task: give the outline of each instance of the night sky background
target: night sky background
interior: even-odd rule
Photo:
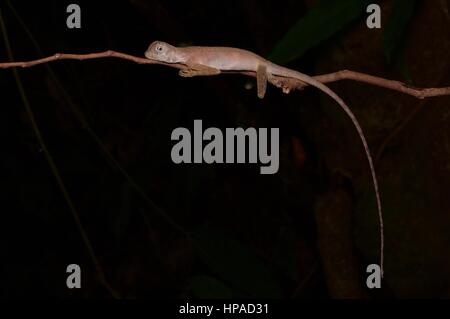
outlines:
[[[113,298],[112,290],[122,298],[356,298],[450,298],[450,96],[421,100],[397,92],[351,81],[334,82],[329,86],[348,103],[361,123],[376,161],[385,220],[385,276],[381,289],[369,290],[366,286],[366,265],[379,262],[379,228],[372,181],[364,151],[353,124],[334,101],[311,87],[285,96],[278,88],[270,87],[264,100],[257,99],[254,79],[237,74],[187,79],[179,77],[175,69],[159,65],[142,65],[119,59],[107,58],[87,61],[65,60],[18,70],[24,90],[22,95],[11,69],[0,69],[0,135],[2,148],[0,160],[0,297]],[[113,1],[1,1],[0,7],[15,61],[31,60],[57,53],[85,53],[114,50],[142,57],[148,45],[156,39],[179,45],[233,46],[247,49],[311,76],[347,69],[403,81],[418,87],[450,86],[450,0],[396,0],[378,1],[382,8],[382,29],[368,29],[365,22],[367,1],[262,0],[196,1],[129,0]],[[280,127],[280,169],[276,175],[259,175],[259,164],[174,164],[170,157],[172,131],[179,126],[192,129],[194,119],[201,119],[204,127]],[[44,141],[105,277],[101,277],[74,218],[73,213],[36,136],[24,100],[26,96]],[[66,288],[66,265],[77,263],[82,269],[82,289]],[[66,28],[66,7],[73,2],[81,5],[81,29]],[[9,61],[2,29],[0,62]]]

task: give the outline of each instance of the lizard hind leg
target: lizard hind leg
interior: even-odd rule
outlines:
[[[277,78],[269,74],[268,79],[269,82],[275,86],[281,89],[283,93],[288,94],[295,89],[295,85],[296,84],[292,83],[292,79],[286,78]]]
[[[216,75],[220,74],[222,72],[220,70],[215,68],[200,64],[191,64],[187,63],[186,68],[180,70],[179,73],[180,76],[185,77],[205,76],[209,76]]]
[[[259,65],[257,69],[256,75],[257,83],[257,94],[260,99],[264,98],[266,92],[268,79],[267,68],[265,65]]]

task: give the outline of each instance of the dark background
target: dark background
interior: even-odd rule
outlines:
[[[71,211],[35,133],[22,99],[26,96],[40,130],[109,285],[123,298],[226,297],[323,298],[365,298],[450,297],[450,199],[448,195],[450,176],[449,96],[421,101],[397,92],[345,80],[330,85],[352,108],[363,127],[376,162],[385,217],[386,257],[384,287],[376,291],[365,288],[367,264],[379,262],[379,231],[372,181],[362,145],[350,121],[332,100],[312,88],[286,95],[271,86],[264,100],[257,99],[254,79],[236,75],[187,79],[179,78],[175,69],[157,65],[141,65],[113,58],[83,61],[65,60],[18,70],[25,92],[21,94],[11,69],[0,69],[0,132],[2,147],[0,166],[0,297],[112,297],[96,268]],[[66,6],[73,1],[52,1],[0,1],[0,7],[16,62],[41,57],[33,41],[46,57],[55,53],[88,53],[110,49],[142,57],[150,41],[161,40],[177,45],[209,45],[241,47],[269,57],[289,67],[313,75],[348,69],[404,81],[416,86],[433,87],[450,85],[449,1],[382,1],[382,28],[371,30],[366,27],[365,1],[255,1],[160,1],[156,0],[80,1],[83,28],[70,30],[66,26]],[[280,171],[274,175],[260,175],[258,165],[174,165],[170,158],[172,130],[178,127],[192,128],[194,119],[203,119],[203,127],[280,127]],[[78,263],[82,270],[82,289],[68,290],[65,284],[67,264]],[[3,37],[0,41],[0,61],[9,61]]]

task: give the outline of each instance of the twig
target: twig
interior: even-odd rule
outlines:
[[[107,51],[94,53],[80,54],[73,54],[57,53],[51,56],[46,57],[34,60],[21,62],[12,62],[0,63],[0,68],[22,67],[23,68],[31,67],[33,66],[58,60],[83,60],[103,58],[113,57],[128,60],[140,64],[164,64],[159,62],[154,61],[144,58],[134,56],[119,52],[109,50]]]
[[[323,83],[328,83],[343,80],[351,80],[385,88],[403,93],[420,99],[439,96],[450,95],[450,87],[434,88],[421,88],[413,87],[399,81],[387,79],[358,72],[346,70],[336,72],[322,75],[314,76],[314,78]],[[73,54],[59,53],[43,58],[34,60],[17,62],[4,62],[0,63],[0,68],[6,69],[7,68],[20,67],[25,68],[58,60],[84,60],[113,57],[130,61],[140,64],[156,64],[168,66],[180,69],[186,67],[182,64],[169,64],[110,50],[101,52],[82,54]],[[282,81],[289,83],[289,87],[301,89],[308,85],[296,79],[274,76],[274,80]],[[238,72],[234,71],[224,73],[237,73],[249,76],[256,77],[256,72],[242,71]]]
[[[450,95],[450,87],[432,88],[423,88],[413,87],[406,84],[402,82],[394,80],[390,80],[379,77],[366,74],[358,72],[346,70],[342,70],[335,73],[326,74],[326,75],[317,76],[318,80],[324,83],[332,82],[342,80],[353,80],[359,82],[370,84],[381,87],[400,92],[421,99],[429,97],[434,97],[439,96]]]

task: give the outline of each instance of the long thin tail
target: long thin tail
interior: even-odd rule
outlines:
[[[364,133],[358,121],[353,113],[343,100],[335,93],[332,90],[322,83],[307,75],[300,72],[272,64],[268,72],[275,75],[292,77],[311,85],[319,89],[331,97],[337,102],[350,118],[356,129],[363,144],[367,159],[368,159],[374,186],[377,204],[380,230],[380,261],[381,275],[383,278],[384,272],[384,226],[382,209],[378,183],[372,158]],[[281,71],[278,75],[277,71]]]

